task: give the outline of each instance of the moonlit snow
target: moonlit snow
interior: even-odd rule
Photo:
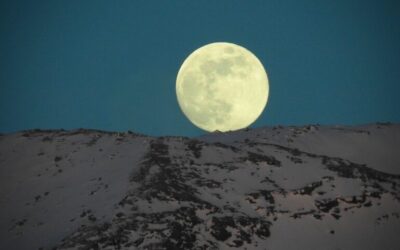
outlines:
[[[349,127],[337,126],[271,127],[224,133],[215,133],[195,138],[175,137],[151,137],[130,132],[116,133],[91,130],[53,131],[31,130],[0,136],[0,249],[246,249],[398,249],[400,226],[400,124],[371,124],[366,126]]]

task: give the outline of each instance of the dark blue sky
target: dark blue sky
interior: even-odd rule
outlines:
[[[339,0],[332,1],[157,1],[0,1],[0,132],[10,132],[18,130],[36,128],[58,128],[71,129],[80,127],[120,131],[131,130],[152,135],[197,135],[203,133],[189,122],[180,111],[175,94],[175,80],[178,69],[188,54],[204,44],[220,41],[232,42],[248,48],[261,60],[267,70],[270,82],[270,96],[266,110],[252,127],[280,124],[297,125],[314,123],[327,124],[356,124],[380,121],[400,122],[400,1]]]

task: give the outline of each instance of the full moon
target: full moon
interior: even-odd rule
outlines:
[[[264,109],[267,103],[269,92],[269,84],[267,74],[262,64],[255,55],[245,48],[231,43],[219,42],[209,44],[199,48],[190,54],[183,63],[178,73],[176,83],[176,92],[179,105],[185,115],[193,124],[202,129],[210,132],[219,131],[224,132],[237,130],[247,127],[255,121],[260,115]]]

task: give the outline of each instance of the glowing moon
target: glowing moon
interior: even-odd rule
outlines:
[[[196,50],[186,58],[179,71],[176,82],[176,91],[178,102],[183,112],[190,121],[198,127],[204,130],[212,132],[217,130],[223,132],[236,130],[244,128],[250,125],[260,116],[266,105],[269,93],[269,84],[267,75],[263,66],[256,56],[246,49],[240,46],[230,43],[219,42],[206,45]]]

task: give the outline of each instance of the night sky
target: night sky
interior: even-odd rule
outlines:
[[[117,131],[130,130],[151,135],[179,135],[192,136],[204,133],[189,122],[181,111],[176,100],[175,79],[181,63],[192,51],[205,44],[222,41],[236,43],[252,51],[261,61],[267,70],[270,83],[270,95],[266,110],[252,127],[277,125],[330,124],[361,124],[380,121],[400,122],[400,1],[342,0],[336,1],[139,1],[0,1],[0,132],[5,133],[26,129],[87,128]]]

